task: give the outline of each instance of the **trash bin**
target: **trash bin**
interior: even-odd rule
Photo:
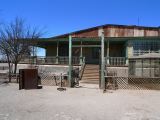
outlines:
[[[38,70],[36,69],[20,69],[19,72],[19,87],[20,91],[22,89],[37,89],[38,87]]]

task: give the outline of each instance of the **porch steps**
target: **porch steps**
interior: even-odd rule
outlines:
[[[91,84],[99,84],[99,65],[89,64],[87,64],[84,69],[83,75],[81,80],[80,83]]]

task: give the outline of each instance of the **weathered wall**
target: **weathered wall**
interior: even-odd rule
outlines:
[[[46,56],[56,56],[57,52],[57,49],[55,45],[51,46],[47,46],[46,51]]]
[[[133,27],[123,27],[112,26],[108,27],[104,27],[104,33],[106,37],[136,37],[151,36],[158,36],[158,30],[156,29],[143,28]]]
[[[127,46],[127,52],[129,59],[132,55],[133,57],[133,46]]]

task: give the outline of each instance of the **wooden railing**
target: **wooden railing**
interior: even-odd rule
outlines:
[[[125,66],[126,64],[126,57],[108,57],[110,58],[106,57],[105,61],[107,65],[108,64],[110,66]],[[110,63],[107,63],[108,62]]]
[[[63,56],[55,57],[57,56],[49,57],[51,56],[45,57],[37,56],[35,57],[26,57],[19,62],[22,64],[33,64],[44,65],[59,64],[68,64],[69,62],[69,57],[67,56]],[[84,57],[74,57],[76,56],[72,57],[72,64],[80,65],[78,64],[80,64],[80,60],[81,58],[83,62],[85,61],[83,61]]]
[[[85,57],[83,57],[82,60],[81,69],[79,73],[79,77],[81,81],[84,71],[85,67]]]
[[[146,50],[134,50],[133,52],[133,56],[137,56],[150,53],[160,53],[160,51],[156,51]]]

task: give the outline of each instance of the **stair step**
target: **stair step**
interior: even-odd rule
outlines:
[[[85,70],[85,72],[99,72],[99,70]]]
[[[96,77],[92,76],[83,76],[82,79],[84,78],[87,79],[99,79],[99,76],[94,76]]]
[[[99,81],[83,81],[79,83],[91,84],[99,84]]]
[[[83,79],[79,81],[99,81],[99,79],[89,79],[91,80],[86,79]]]
[[[83,74],[92,75],[97,74],[95,75],[99,75],[99,72],[92,72],[94,73],[90,72],[86,72],[88,73],[84,72]]]
[[[95,75],[97,74],[84,74],[83,77],[99,77],[99,74]]]
[[[85,70],[99,70],[99,68],[85,68]]]
[[[99,71],[95,72],[89,71],[84,71],[84,74],[92,74],[99,73]]]
[[[83,73],[82,79],[81,79],[80,83],[93,84],[99,84],[99,65],[86,65]]]

